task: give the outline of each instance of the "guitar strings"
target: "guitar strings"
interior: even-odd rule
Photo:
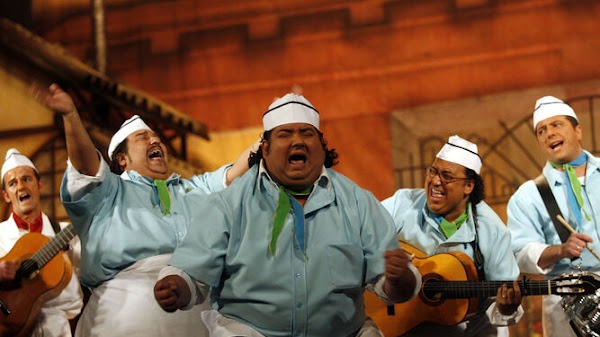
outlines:
[[[425,293],[443,293],[446,298],[452,298],[456,296],[460,298],[472,294],[488,297],[496,294],[498,288],[502,286],[502,284],[506,284],[512,287],[511,283],[498,281],[494,281],[483,283],[479,281],[451,281],[447,282],[441,281],[429,281],[424,284],[423,289]],[[530,294],[539,295],[548,293],[548,287],[553,288],[558,285],[558,281],[527,281],[527,288],[522,281],[518,281],[518,285],[524,290],[530,290],[522,293],[526,295]]]
[[[74,229],[71,225],[66,227],[61,231],[49,242],[30,258],[24,261],[21,266],[21,270],[31,272],[36,270],[29,270],[33,268],[39,269],[49,262],[62,248],[66,247],[68,243],[75,235]]]

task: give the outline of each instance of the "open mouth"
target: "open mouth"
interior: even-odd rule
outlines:
[[[562,141],[559,141],[551,143],[549,147],[553,150],[556,149],[562,145],[563,145],[563,142]]]
[[[288,159],[288,163],[293,164],[305,164],[307,160],[307,159],[306,155],[302,154],[292,154]]]
[[[164,158],[164,156],[162,150],[159,148],[154,148],[150,150],[148,154],[148,158],[153,159],[155,159],[160,158],[160,159]]]
[[[28,200],[32,197],[28,194],[26,193],[24,194],[23,194],[18,197],[19,199],[19,201],[23,201]]]
[[[434,196],[443,196],[445,193],[441,190],[433,188],[431,190],[431,194]]]

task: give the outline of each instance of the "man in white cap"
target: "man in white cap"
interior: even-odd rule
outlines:
[[[551,278],[566,273],[579,270],[596,272],[600,271],[600,261],[584,248],[588,245],[595,251],[600,251],[600,214],[597,209],[600,205],[600,191],[597,187],[600,183],[600,160],[582,148],[582,141],[583,130],[573,109],[557,97],[547,96],[537,99],[533,116],[533,126],[540,149],[545,154],[547,161],[542,173],[548,184],[550,193],[547,195],[553,196],[563,217],[577,233],[566,232],[564,242],[561,238],[546,207],[534,180],[527,181],[514,193],[507,206],[508,224],[513,238],[513,249],[522,272],[544,275]],[[564,311],[559,302],[561,297],[550,295],[543,298],[543,322],[544,336],[555,337],[577,336],[571,328]]]
[[[139,116],[134,116],[123,123],[110,142],[109,155],[114,173],[95,148],[69,95],[53,83],[47,91],[37,90],[36,98],[63,116],[69,160],[61,188],[62,201],[82,242],[81,283],[93,290],[76,329],[76,336],[86,337],[107,336],[206,336],[206,330],[198,318],[202,305],[197,310],[169,315],[158,306],[153,297],[153,287],[160,269],[165,266],[175,248],[180,244],[192,224],[197,220],[191,212],[201,204],[205,195],[222,190],[236,177],[248,170],[247,156],[250,150],[245,151],[233,166],[225,165],[216,171],[185,179],[169,171],[167,150],[157,134],[149,128]]]
[[[511,249],[511,238],[508,230],[500,218],[483,200],[485,196],[483,181],[479,174],[482,166],[482,161],[478,153],[477,145],[458,136],[451,136],[439,152],[431,165],[426,169],[424,189],[400,189],[391,197],[382,202],[395,221],[399,240],[410,244],[427,256],[454,251],[461,252],[469,256],[478,270],[479,280],[492,281],[515,281],[519,275],[519,270]],[[508,336],[507,325],[515,323],[522,315],[520,290],[516,282],[512,282],[512,288],[505,284],[496,290],[497,300],[482,301],[479,312],[468,321],[454,326],[448,326],[428,322],[419,325],[403,336]],[[429,321],[431,317],[424,317],[423,321]]]
[[[252,169],[225,191],[208,197],[205,203],[196,209],[197,225],[192,227],[183,243],[177,249],[155,288],[156,299],[166,311],[180,312],[204,301],[210,289],[215,310],[203,311],[202,318],[213,336],[382,336],[379,330],[365,315],[363,292],[366,285],[390,303],[405,301],[415,295],[420,283],[420,276],[396,240],[392,220],[373,196],[330,168],[336,162],[337,152],[328,148],[319,127],[319,113],[303,96],[288,94],[273,103],[263,117],[264,134],[260,149],[251,155]]]
[[[40,192],[42,185],[38,171],[31,160],[14,148],[8,150],[1,170],[2,186],[2,194],[5,200],[11,207],[12,213],[6,221],[0,223],[0,256],[4,256],[9,253],[19,239],[27,233],[40,233],[49,237],[54,237],[57,231],[61,230],[56,223],[51,223],[50,219],[41,211]],[[44,303],[29,336],[40,336],[72,337],[69,320],[75,318],[80,312],[83,305],[81,290],[77,276],[73,274],[67,286],[58,296]],[[7,281],[15,278],[19,263],[11,260],[1,260],[0,265],[0,280]],[[38,251],[32,247],[29,252],[23,245],[18,248],[32,254]],[[72,254],[74,249],[69,250]]]

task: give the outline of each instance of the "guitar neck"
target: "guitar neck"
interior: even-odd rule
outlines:
[[[70,224],[64,228],[53,238],[30,258],[36,262],[38,268],[41,268],[63,249],[67,247],[70,241],[76,234],[72,225]]]
[[[442,294],[446,298],[454,299],[473,298],[483,298],[496,296],[498,288],[505,284],[510,288],[514,287],[512,281],[428,281],[423,286],[423,291],[428,297],[437,294]],[[556,281],[548,280],[528,280],[517,282],[521,290],[521,295],[544,295],[553,294],[556,287]]]

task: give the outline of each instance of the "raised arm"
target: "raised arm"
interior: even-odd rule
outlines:
[[[63,116],[68,156],[72,164],[80,173],[92,176],[96,174],[99,168],[100,159],[93,143],[88,133],[70,96],[56,84],[52,84],[47,91],[38,87],[34,87],[34,93],[37,100]]]
[[[248,164],[248,159],[251,152],[256,152],[260,145],[261,139],[256,140],[251,146],[244,150],[236,160],[231,168],[228,169],[226,173],[226,182],[227,186],[230,185],[233,180],[237,177],[242,175],[249,169]]]

